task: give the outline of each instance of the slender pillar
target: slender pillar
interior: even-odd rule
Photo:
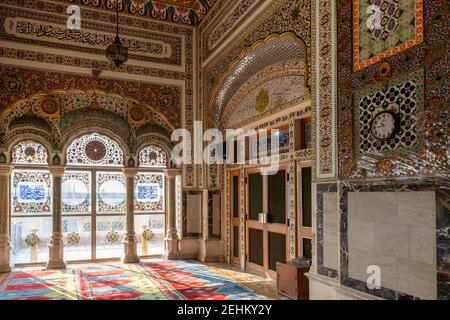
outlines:
[[[126,188],[127,192],[126,207],[126,234],[123,242],[124,244],[124,254],[123,263],[137,263],[140,261],[137,252],[137,239],[135,231],[134,222],[134,189],[135,179],[138,172],[136,168],[125,168],[124,172],[126,179]]]
[[[11,272],[10,257],[10,253],[11,249],[9,232],[10,200],[10,177],[12,169],[12,166],[6,165],[1,165],[0,168],[0,273],[7,272]]]
[[[64,173],[65,168],[62,166],[50,166],[50,172],[52,176],[53,202],[53,216],[52,236],[50,242],[48,246],[49,250],[49,260],[47,264],[47,269],[64,269],[66,266],[64,259],[64,253],[63,249],[64,247],[62,231],[62,219],[61,215],[62,211],[62,202],[61,193],[62,177]]]
[[[167,193],[168,197],[167,202],[166,211],[168,215],[168,223],[169,223],[167,235],[165,239],[166,244],[165,248],[164,259],[180,259],[179,241],[178,232],[176,225],[176,177],[179,173],[179,169],[166,169],[165,171],[167,179]]]

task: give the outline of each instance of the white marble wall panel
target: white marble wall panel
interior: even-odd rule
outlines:
[[[323,198],[323,230],[324,262],[324,266],[331,269],[338,270],[339,261],[338,258],[339,253],[339,249],[338,245],[339,241],[338,233],[339,227],[338,213],[336,209],[337,205],[337,192],[331,192],[329,193],[324,193]]]
[[[365,282],[368,276],[367,267],[371,265],[378,265],[381,270],[381,287],[390,289],[425,299],[436,299],[436,244],[435,225],[436,221],[435,194],[431,190],[422,192],[348,192],[348,241],[349,263],[349,277]]]

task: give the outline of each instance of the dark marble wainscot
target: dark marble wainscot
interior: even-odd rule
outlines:
[[[436,274],[437,278],[437,298],[443,300],[448,300],[450,297],[450,206],[450,198],[449,194],[450,188],[450,177],[446,176],[437,178],[405,178],[394,180],[374,181],[340,182],[340,253],[341,285],[374,295],[387,299],[400,300],[416,300],[420,298],[383,287],[377,290],[371,290],[367,287],[366,282],[354,279],[349,277],[348,252],[348,192],[393,192],[400,191],[404,192],[411,191],[434,191],[436,196],[436,242],[437,248],[436,252],[437,266]]]
[[[329,192],[333,193],[337,192],[337,183],[328,183],[326,184],[317,184],[316,189],[316,197],[317,201],[316,210],[317,244],[317,273],[325,276],[331,278],[337,278],[338,271],[324,266],[324,250],[323,243],[324,245],[323,234],[323,219],[324,221],[323,213],[324,207],[323,198],[323,194]]]

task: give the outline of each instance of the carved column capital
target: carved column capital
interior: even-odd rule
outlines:
[[[50,166],[49,169],[50,172],[53,177],[61,177],[63,176],[65,171],[65,167],[63,166]]]
[[[137,176],[138,172],[138,168],[134,168],[128,167],[123,169],[123,172],[126,178],[135,178]]]
[[[8,165],[0,165],[0,176],[9,176],[11,174],[13,167],[14,166]]]
[[[164,172],[166,177],[169,178],[176,178],[176,176],[181,175],[181,170],[179,169],[165,169]]]

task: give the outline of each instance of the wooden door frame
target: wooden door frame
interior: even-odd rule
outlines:
[[[275,223],[260,223],[258,220],[249,220],[249,190],[248,175],[256,173],[260,173],[260,167],[256,167],[246,168],[244,173],[245,179],[245,221],[246,241],[245,245],[246,257],[246,268],[274,279],[276,279],[276,271],[269,269],[269,232],[273,233],[284,234],[286,243],[285,247],[286,249],[285,255],[287,260],[289,256],[289,249],[288,228],[287,223],[289,215],[288,214],[289,193],[288,172],[288,163],[280,163],[279,170],[285,170],[285,190],[286,188],[285,197],[285,224]],[[263,231],[263,266],[258,265],[249,261],[249,228]],[[268,176],[262,176],[263,180],[263,203],[262,205],[264,213],[268,213],[269,209],[268,184]]]
[[[240,236],[239,237],[240,229],[240,192],[239,188],[240,184],[240,169],[236,169],[234,170],[230,170],[228,174],[230,178],[229,180],[230,200],[230,204],[229,208],[230,208],[229,216],[230,230],[229,229],[230,235],[230,263],[237,266],[240,266],[241,246],[239,242]],[[234,209],[233,204],[233,194],[234,190],[233,185],[233,177],[238,176],[238,217],[234,219],[233,213]],[[234,247],[234,226],[238,226],[238,258],[234,257],[233,253]]]
[[[313,235],[313,231],[312,225],[309,227],[304,227],[303,224],[303,211],[302,213],[303,208],[302,203],[303,205],[302,192],[302,169],[310,167],[312,169],[312,160],[298,160],[297,163],[296,173],[297,177],[297,189],[298,191],[296,196],[297,204],[297,210],[296,214],[298,218],[297,219],[297,238],[298,256],[303,256],[303,238],[311,239],[312,241]],[[312,176],[311,178],[311,189],[312,187]],[[311,204],[312,206],[312,199]]]

